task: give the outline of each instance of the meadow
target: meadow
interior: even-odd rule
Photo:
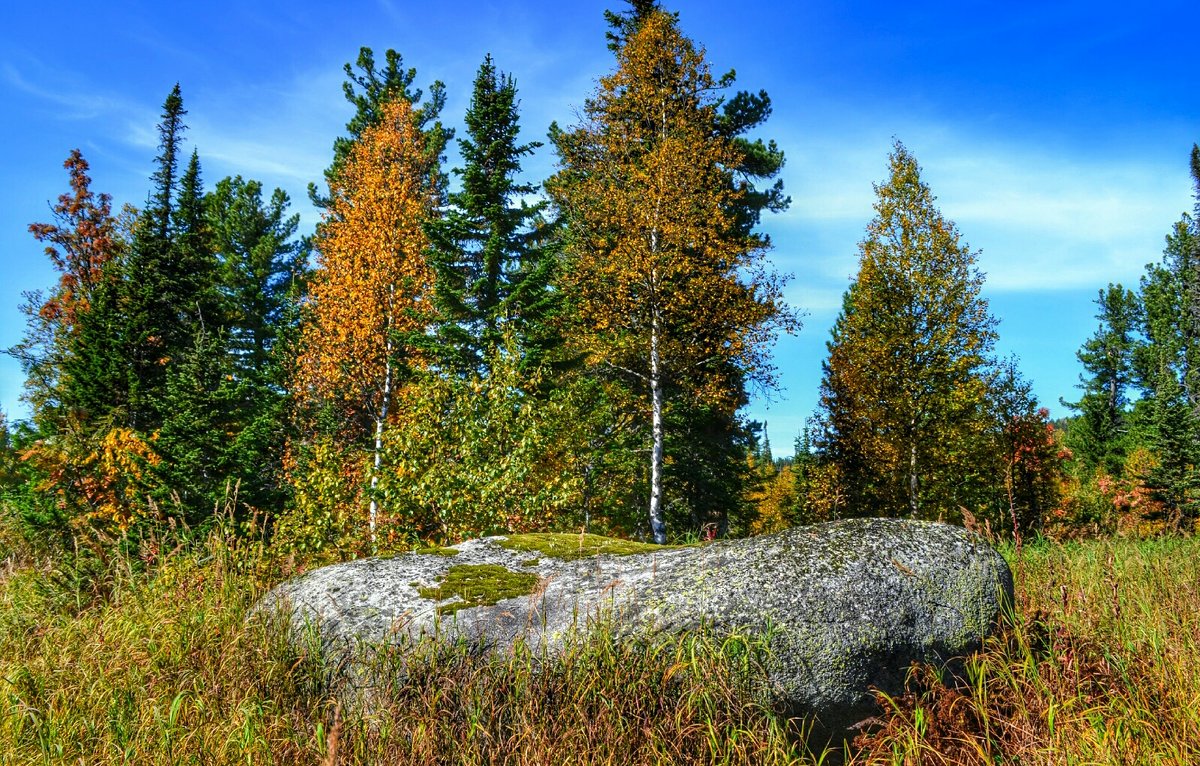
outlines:
[[[12,534],[0,532],[0,764],[805,764],[846,762],[856,764],[1185,764],[1200,761],[1200,544],[1193,538],[1107,539],[1003,547],[1017,578],[1017,605],[1011,617],[954,678],[941,667],[913,667],[908,692],[895,698],[880,696],[880,712],[851,742],[825,750],[805,743],[806,722],[783,719],[760,695],[765,648],[751,636],[689,636],[645,646],[618,643],[603,631],[578,642],[560,660],[547,663],[524,652],[486,658],[464,647],[420,646],[407,655],[408,682],[377,688],[370,713],[342,705],[335,672],[308,641],[289,642],[279,624],[246,617],[265,589],[301,568],[293,558],[277,555],[259,539],[219,525],[205,535],[145,537],[103,557],[87,550],[36,556]],[[384,678],[399,658],[382,651],[373,659]]]

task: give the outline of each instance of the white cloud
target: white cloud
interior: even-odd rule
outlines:
[[[966,128],[955,132],[939,125],[907,127],[900,136],[922,165],[924,180],[931,186],[942,212],[957,224],[964,241],[982,253],[980,262],[991,290],[1059,290],[1101,284],[1111,280],[1136,281],[1146,263],[1160,256],[1164,235],[1192,199],[1185,163],[1164,161],[1158,157],[1062,156],[1030,143],[1002,142]],[[790,212],[766,225],[792,238],[813,231],[807,251],[790,259],[809,262],[796,270],[820,279],[850,276],[856,267],[857,244],[873,214],[874,184],[884,179],[891,138],[881,130],[794,137],[786,181],[794,200]]]

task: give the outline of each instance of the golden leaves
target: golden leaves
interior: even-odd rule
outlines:
[[[731,183],[727,173],[741,160],[733,144],[715,133],[717,101],[710,93],[717,88],[702,55],[679,31],[669,14],[650,13],[619,53],[619,68],[604,79],[586,108],[589,121],[559,141],[563,169],[547,186],[570,217],[575,242],[563,286],[579,319],[572,340],[595,359],[631,369],[646,370],[651,326],[657,327],[659,348],[670,369],[688,374],[692,394],[711,401],[737,396],[723,381],[709,380],[704,370],[730,362],[748,369],[762,363],[765,338],[755,330],[777,314],[779,306],[769,280],[758,280],[762,250],[754,238],[736,233],[728,211],[742,192]]]
[[[403,352],[412,357],[411,349],[397,349],[395,340],[405,333],[422,330],[429,320],[428,296],[433,276],[423,254],[427,243],[422,224],[433,208],[434,167],[410,104],[401,98],[384,104],[379,124],[366,128],[351,149],[337,181],[330,186],[331,203],[317,235],[318,268],[314,276],[298,367],[299,387],[318,400],[336,400],[356,412],[380,410],[384,372],[389,358]]]

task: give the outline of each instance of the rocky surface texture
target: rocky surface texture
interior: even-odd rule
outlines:
[[[1001,556],[975,535],[953,526],[900,520],[857,519],[799,528],[761,537],[719,542],[701,547],[663,548],[585,535],[520,535],[472,540],[449,548],[351,562],[318,569],[274,589],[259,608],[286,611],[295,626],[316,623],[327,648],[435,634],[447,638],[467,638],[501,650],[520,638],[552,652],[572,630],[598,618],[614,619],[620,633],[689,630],[704,624],[716,630],[749,630],[768,636],[773,692],[796,712],[814,714],[830,731],[838,731],[872,714],[871,686],[897,694],[912,660],[942,660],[972,651],[991,629],[1012,589],[1011,573]]]

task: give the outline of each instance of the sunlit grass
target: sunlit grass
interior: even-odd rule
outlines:
[[[497,655],[430,643],[370,656],[370,690],[356,694],[333,683],[337,669],[324,665],[311,640],[288,641],[279,624],[246,617],[263,592],[291,570],[258,542],[218,532],[177,549],[155,540],[101,562],[94,556],[8,556],[0,564],[0,764],[668,764],[813,764],[797,732],[801,724],[781,718],[762,700],[764,646],[753,637],[687,636],[655,645],[623,643],[604,630],[574,642],[562,658],[551,661],[522,649]],[[867,764],[1186,764],[1200,761],[1200,541],[1169,539],[1043,544],[1006,552],[1017,574],[1017,607],[1004,629],[956,669],[914,668],[909,693],[882,700],[879,721],[864,728],[851,747],[851,762]]]
[[[865,763],[938,764],[1200,764],[1200,541],[1191,538],[1143,541],[1107,540],[1040,545],[1006,553],[1017,575],[1017,609],[1008,626],[965,664],[963,684],[954,685],[946,673],[927,668],[915,671],[910,693],[884,702],[889,712],[883,728],[859,739],[858,760]]]

